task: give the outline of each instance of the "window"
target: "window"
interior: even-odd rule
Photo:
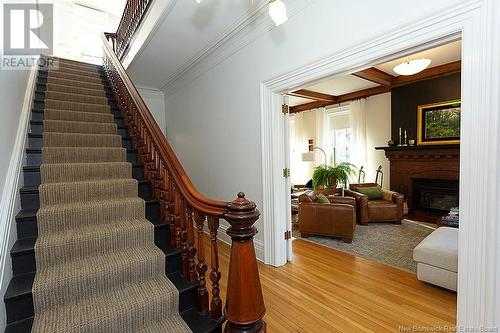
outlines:
[[[331,161],[335,164],[343,162],[351,162],[352,160],[351,138],[350,115],[350,110],[344,107],[333,109],[328,113],[329,121],[328,120],[329,128],[329,136],[331,151]]]
[[[335,165],[342,162],[351,162],[351,128],[344,128],[342,129],[331,130],[330,133],[331,140],[333,153],[333,161]]]

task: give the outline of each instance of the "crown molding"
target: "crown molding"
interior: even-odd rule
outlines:
[[[173,93],[178,89],[217,65],[265,33],[277,27],[268,16],[267,11],[268,0],[260,0],[255,9],[251,12],[242,16],[233,24],[228,27],[219,37],[215,39],[182,66],[165,81],[162,84],[160,88],[167,96]],[[308,6],[315,0],[288,0],[286,4],[289,19]]]

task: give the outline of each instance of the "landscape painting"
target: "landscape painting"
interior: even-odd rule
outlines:
[[[422,105],[418,107],[418,119],[417,142],[419,145],[440,144],[458,144],[460,141],[460,122],[461,104],[460,100],[454,100],[445,102]]]

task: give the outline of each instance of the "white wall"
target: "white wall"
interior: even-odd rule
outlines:
[[[0,167],[0,189],[1,199],[0,216],[5,217],[0,220],[0,296],[3,296],[12,276],[10,250],[17,237],[16,235],[15,220],[4,211],[9,207],[7,202],[12,199],[7,197],[8,188],[4,188],[14,146],[25,93],[30,72],[27,70],[0,70],[0,100],[2,103],[1,109],[0,134]],[[0,331],[3,331],[6,323],[5,310],[4,302],[0,301]],[[17,200],[15,211],[19,211],[19,200]],[[16,194],[17,199],[19,194]]]
[[[391,137],[391,94],[389,93],[369,97],[366,101],[366,106],[367,110],[366,117],[367,124],[366,129],[366,142],[367,166],[365,170],[366,174],[366,182],[374,182],[376,173],[375,172],[379,165],[382,165],[382,169],[384,173],[384,181],[383,188],[390,189],[390,162],[386,157],[384,151],[376,150],[373,148],[377,147],[386,146]]]
[[[290,15],[290,19],[283,25],[263,34],[217,64],[209,66],[201,65],[190,73],[166,94],[166,121],[169,125],[168,138],[192,180],[200,191],[212,197],[228,200],[234,197],[239,190],[244,192],[262,208],[262,171],[260,129],[260,83],[286,71],[303,66],[314,60],[351,46],[365,42],[390,30],[394,27],[420,20],[432,13],[439,12],[441,7],[453,0],[421,0],[421,6],[415,7],[412,0],[357,1],[347,0],[315,0],[299,12]],[[263,225],[266,221],[259,220],[255,226],[260,230],[256,237],[259,241],[263,239]]]
[[[165,112],[165,101],[163,92],[158,90],[147,88],[142,88],[138,87],[137,90],[141,96],[157,122],[164,134],[166,133]]]

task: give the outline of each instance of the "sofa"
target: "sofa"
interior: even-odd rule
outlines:
[[[420,244],[416,246],[413,252],[413,258],[417,265],[417,278],[422,281],[455,291],[457,290],[458,262],[458,229],[449,227],[440,227],[427,236]]]
[[[313,190],[299,196],[299,230],[301,237],[306,238],[310,235],[318,235],[336,237],[342,238],[344,242],[348,243],[352,242],[354,232],[356,224],[356,204],[355,199],[348,197],[344,197],[328,195],[329,203],[318,203],[316,195]]]
[[[370,222],[392,222],[400,225],[403,217],[404,196],[399,193],[380,188],[376,183],[364,183],[362,184],[350,184],[349,189],[345,191],[345,195],[354,198],[356,201],[357,222],[363,225],[367,225]],[[381,196],[376,199],[370,199],[369,196],[360,192],[367,188],[371,189],[376,187],[381,190]]]

